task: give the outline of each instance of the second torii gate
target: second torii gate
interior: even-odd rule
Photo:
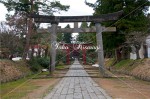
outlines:
[[[92,32],[90,31],[95,32],[96,30],[96,34],[97,44],[99,48],[98,51],[98,57],[99,67],[100,73],[104,76],[106,76],[104,64],[104,59],[103,46],[102,35],[103,29],[100,23],[100,22],[116,20],[121,16],[123,12],[121,11],[117,12],[108,14],[104,14],[99,16],[53,16],[37,15],[30,15],[30,17],[34,18],[35,22],[42,23],[51,23],[53,27],[49,28],[49,32],[51,32],[51,44],[52,44],[50,52],[51,56],[51,61],[50,70],[52,73],[55,69],[56,50],[54,42],[55,44],[56,42],[56,33],[58,32],[62,32],[63,29],[59,29],[62,31],[57,31],[59,30],[57,26],[59,24],[57,23],[72,22],[94,22],[95,24],[95,30],[93,31],[90,29],[85,29],[86,30],[84,32],[84,29],[80,29],[75,25],[75,27],[73,31],[69,31],[69,33],[75,32],[75,31],[80,33],[82,32],[86,33],[85,32]],[[68,31],[64,31],[65,33]],[[110,32],[109,30],[108,32]]]
[[[69,64],[70,64],[70,55],[72,52],[73,54],[75,50],[76,51],[81,50],[82,52],[83,65],[84,64],[86,64],[86,51],[92,49],[96,50],[97,48],[97,46],[93,46],[92,44],[73,44],[59,43],[57,49],[64,50],[65,50],[66,54],[66,63]]]

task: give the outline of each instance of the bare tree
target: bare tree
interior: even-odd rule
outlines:
[[[23,46],[22,42],[23,44],[21,37],[13,30],[5,23],[3,22],[1,22],[0,31],[0,42],[1,46],[0,46],[2,51],[1,54],[1,58],[8,58],[8,55],[19,54],[21,54],[22,48],[23,50]]]

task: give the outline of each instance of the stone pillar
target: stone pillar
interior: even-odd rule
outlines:
[[[74,22],[74,28],[76,28],[77,30],[78,26],[78,22]]]
[[[133,45],[131,45],[131,48],[130,59],[136,60],[137,59],[137,55],[136,51],[137,51],[136,47]]]
[[[50,66],[49,67],[50,73],[53,73],[54,69],[55,71],[56,57],[56,48],[57,38],[56,40],[57,36],[56,33],[57,35],[57,25],[59,24],[55,23],[51,23],[52,25],[51,29],[50,27],[51,30],[49,30],[53,32],[50,32],[50,45],[51,43],[50,50]]]
[[[147,48],[147,57],[150,58],[150,36],[148,36],[146,40]]]
[[[104,64],[104,59],[103,46],[102,33],[102,28],[101,24],[97,23],[95,24],[96,28],[96,35],[98,50],[97,49],[98,53],[98,60],[99,66],[99,70],[103,77],[105,77],[106,76]]]
[[[144,46],[143,48],[144,44],[142,42],[141,45],[139,52],[139,57],[140,59],[144,59]]]

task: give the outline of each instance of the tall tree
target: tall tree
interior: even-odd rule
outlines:
[[[69,7],[70,6],[62,5],[59,1],[55,0],[0,0],[0,3],[4,4],[6,7],[8,11],[15,11],[15,13],[26,12],[28,15],[32,9],[34,13],[39,13],[44,14],[53,15],[53,13],[57,12],[59,13],[61,11],[67,11]],[[34,8],[31,8],[32,7]]]
[[[97,15],[110,13],[122,10],[124,11],[124,13],[121,20],[109,22],[103,22],[102,24],[106,26],[115,26],[117,27],[117,31],[116,33],[108,34],[103,34],[104,45],[104,49],[107,50],[111,50],[115,48],[125,42],[125,35],[129,34],[134,31],[143,31],[147,30],[148,22],[145,13],[147,10],[148,12],[148,8],[150,4],[150,1],[148,0],[97,0],[95,4],[93,4],[86,2],[85,3],[90,6],[93,7],[94,11],[94,15]]]
[[[72,33],[63,33],[63,37],[62,40],[66,43],[71,43],[72,39]],[[70,28],[70,27],[69,23],[65,28]]]
[[[24,39],[23,39],[20,34],[19,36],[17,32],[16,34],[16,31],[12,29],[8,29],[8,25],[6,23],[2,22],[1,21],[0,28],[0,42],[1,46],[0,46],[2,53],[1,52],[0,58],[4,58],[8,58],[8,55],[12,55],[14,54],[18,56],[20,56],[22,54],[23,48],[23,43]],[[1,55],[5,55],[3,57]]]
[[[79,35],[77,37],[78,42],[84,43],[82,42],[86,43],[89,43],[96,44],[96,33],[79,33]],[[88,24],[86,23],[88,22],[82,22],[81,26],[79,27],[82,28],[89,28]]]
[[[14,15],[17,15],[19,20],[21,17],[23,20],[26,19],[26,23],[25,23],[27,27],[26,30],[27,28],[26,37],[26,44],[23,56],[23,58],[25,58],[27,54],[30,43],[30,40],[33,35],[33,32],[34,34],[36,27],[39,25],[34,23],[33,24],[33,20],[32,18],[28,18],[28,15],[32,13],[43,14],[53,15],[53,13],[63,11],[67,11],[69,7],[70,6],[66,6],[59,3],[61,2],[57,1],[41,0],[0,0],[0,3],[3,3],[6,7],[8,11],[13,11],[15,12]],[[18,20],[17,19],[15,20],[14,21]]]
[[[91,4],[87,2],[85,3],[88,5],[92,7],[93,7],[94,11],[95,11],[94,14],[95,15],[105,14],[114,12],[118,11],[123,10],[124,12],[123,18],[114,24],[120,31],[128,33],[132,31],[145,31],[143,30],[147,29],[148,19],[146,17],[145,12],[147,12],[150,5],[150,1],[148,0],[97,0],[95,4]],[[105,22],[102,24],[108,25],[108,26],[113,24],[115,22]]]
[[[86,37],[85,39],[86,35],[85,33],[79,33],[77,37],[78,42],[85,42],[86,40],[85,41]],[[82,22],[81,26],[79,27],[82,28],[87,28],[88,26],[87,22]]]

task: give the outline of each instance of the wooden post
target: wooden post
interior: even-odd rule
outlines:
[[[82,50],[83,62],[83,64],[86,64],[86,49],[84,47]],[[83,44],[82,46],[84,46]]]
[[[95,25],[96,29],[96,33],[97,45],[99,49],[98,50],[98,56],[99,68],[100,72],[104,78],[106,76],[104,64],[104,59],[103,46],[102,34],[103,30],[102,32],[102,28],[101,24],[97,23]]]
[[[50,34],[50,41],[51,45],[50,52],[50,63],[49,70],[50,68],[50,73],[53,73],[54,69],[55,71],[56,57],[56,42],[57,44],[56,39],[57,27],[57,23],[51,23],[52,25],[52,29],[51,27],[52,31]]]
[[[70,62],[70,51],[69,46],[66,47],[69,47],[65,50],[67,51],[66,56],[67,54],[66,59],[68,61],[66,61],[69,66]]]

